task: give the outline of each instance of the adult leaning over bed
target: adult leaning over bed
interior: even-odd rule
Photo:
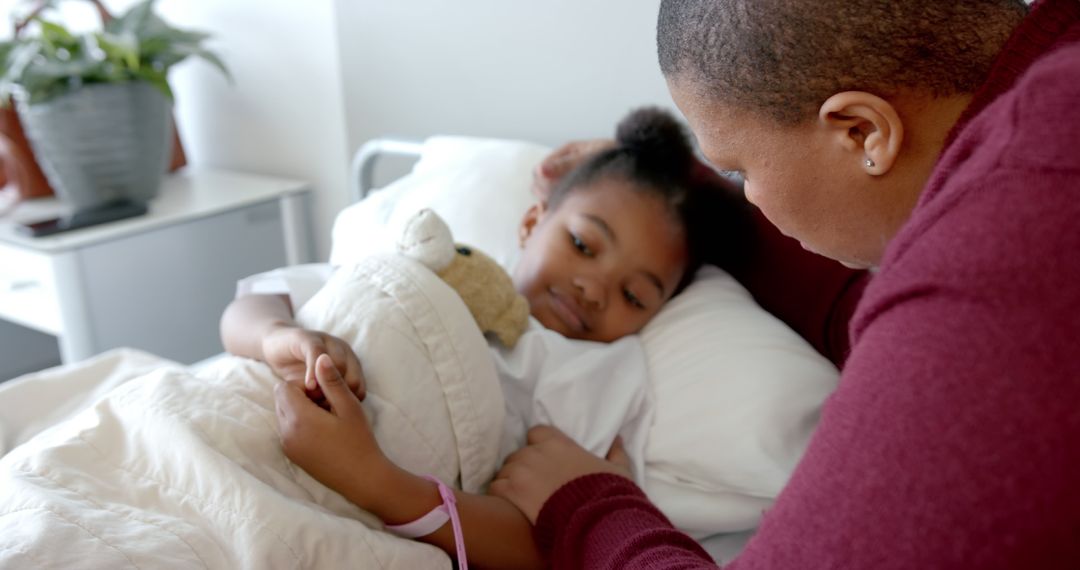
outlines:
[[[879,2],[868,0],[767,1],[663,0],[658,27],[660,62],[671,91],[713,165],[743,173],[746,194],[773,224],[811,249],[851,265],[878,267],[850,322],[851,348],[839,382],[800,466],[733,568],[967,568],[1075,568],[1080,566],[1080,491],[1070,475],[1079,469],[1080,369],[1076,340],[1080,334],[1080,141],[1080,4],[1074,0],[1045,0],[1028,9],[1020,0]],[[674,529],[615,465],[582,452],[551,429],[537,429],[529,446],[510,458],[492,488],[533,518],[541,551],[556,568],[712,568],[711,560],[694,542]]]

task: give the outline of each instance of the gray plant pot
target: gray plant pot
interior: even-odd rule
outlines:
[[[20,101],[18,105],[19,115],[36,157],[55,192],[76,210],[86,210],[117,200],[147,201],[156,195],[169,162],[171,135],[171,101],[148,82],[133,81],[127,83],[90,85],[42,103],[28,105]]]

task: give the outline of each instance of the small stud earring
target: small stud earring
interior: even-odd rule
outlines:
[[[875,162],[870,158],[866,158],[864,163],[867,168],[871,168],[875,166]]]

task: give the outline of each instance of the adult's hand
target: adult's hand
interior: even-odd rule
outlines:
[[[552,190],[564,176],[591,156],[613,146],[615,142],[610,139],[593,139],[589,140],[572,141],[563,145],[552,152],[534,169],[532,191],[535,197],[541,201],[546,202]]]
[[[317,382],[328,403],[328,409],[320,408],[305,394],[301,383],[294,381],[280,382],[275,389],[275,399],[281,442],[286,456],[320,482],[344,495],[364,509],[372,499],[367,494],[379,491],[383,477],[392,465],[379,448],[359,400],[350,389],[328,355],[318,356],[314,366]]]
[[[489,493],[509,500],[534,524],[543,504],[562,486],[577,478],[594,473],[611,473],[631,479],[630,463],[620,439],[616,439],[605,459],[593,455],[557,429],[549,426],[538,426],[528,430],[528,445],[510,455],[489,488]]]
[[[366,391],[359,359],[348,343],[337,337],[326,333],[289,325],[283,325],[272,330],[262,338],[262,352],[263,358],[281,378],[288,382],[300,383],[306,390],[309,398],[326,409],[327,400],[316,379],[315,362],[323,355],[327,355],[350,390],[361,400],[365,399]]]

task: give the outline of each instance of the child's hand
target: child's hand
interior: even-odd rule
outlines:
[[[510,455],[488,489],[489,494],[501,497],[511,502],[534,524],[543,505],[559,488],[577,478],[594,473],[611,473],[632,479],[629,460],[619,438],[615,439],[605,460],[590,453],[556,428],[548,426],[538,426],[528,430],[528,445]]]
[[[316,360],[314,368],[318,384],[328,403],[328,410],[322,409],[306,396],[299,382],[291,381],[278,383],[275,390],[276,409],[282,447],[286,456],[320,482],[345,496],[362,508],[369,508],[371,500],[368,494],[381,488],[386,473],[393,468],[377,444],[361,404],[327,355],[322,355]]]
[[[614,146],[614,141],[610,139],[594,139],[586,140],[572,141],[561,146],[548,155],[534,170],[532,192],[539,201],[546,202],[553,188],[568,173],[594,154]]]
[[[322,355],[327,355],[350,389],[362,401],[366,395],[365,386],[358,357],[347,342],[333,335],[294,326],[278,326],[265,335],[262,340],[262,350],[263,360],[271,366],[277,375],[286,381],[300,384],[307,391],[308,397],[325,408],[327,404],[326,399],[316,380],[315,371],[315,362]]]

